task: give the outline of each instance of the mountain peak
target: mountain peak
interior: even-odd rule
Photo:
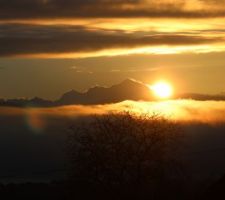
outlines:
[[[120,83],[122,84],[135,84],[140,83],[134,79],[128,78],[126,79],[125,80]]]
[[[75,104],[94,104],[111,103],[118,102],[126,100],[149,100],[151,99],[151,95],[148,88],[147,89],[146,85],[133,79],[128,78],[121,82],[121,83],[114,85],[110,87],[104,87],[96,86],[89,89],[85,92],[83,93],[79,93],[73,90],[64,94],[61,99],[58,100],[58,103],[62,105]]]
[[[35,96],[37,97],[35,97],[29,100],[32,101],[42,101],[43,99],[39,97]]]
[[[62,95],[62,96],[58,101],[57,99],[56,103],[62,105],[66,104],[64,105],[71,104],[75,104],[80,101],[81,101],[80,98],[81,98],[83,94],[75,90],[71,90]]]
[[[69,91],[64,94],[64,95],[67,94],[67,95],[70,94],[75,94],[80,93],[73,89]]]
[[[87,93],[98,91],[104,89],[108,89],[106,87],[102,87],[97,85],[93,87],[92,87],[87,90]]]

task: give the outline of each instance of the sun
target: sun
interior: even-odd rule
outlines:
[[[173,89],[171,85],[169,83],[162,81],[156,83],[155,84],[150,86],[150,88],[158,98],[165,99],[171,97],[173,93]]]

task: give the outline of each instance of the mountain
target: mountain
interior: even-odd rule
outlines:
[[[120,102],[126,100],[131,100],[136,101],[140,100],[147,101],[152,101],[156,99],[148,86],[143,83],[136,81],[132,79],[127,79],[122,82],[118,84],[114,85],[110,87],[102,87],[98,86],[90,88],[90,89],[83,93],[72,90],[62,95],[58,100],[54,101],[45,100],[40,98],[36,97],[32,99],[10,99],[6,100],[0,99],[0,106],[5,106],[28,107],[48,107],[68,105],[76,105],[74,104],[86,105],[103,104]],[[172,99],[181,99],[206,100],[225,100],[225,95],[223,94],[213,95],[209,95],[193,93],[185,93],[177,95]]]
[[[61,105],[80,104],[100,104],[111,103],[120,102],[126,100],[132,100],[136,101],[139,100],[143,100],[148,101],[153,99],[153,97],[149,89],[145,84],[135,81],[131,79],[127,79],[122,82],[122,83],[108,87],[99,87],[99,86],[91,88],[86,92],[84,93],[80,93],[73,90],[69,92],[64,94],[60,99],[56,101],[56,105]]]
[[[200,94],[197,93],[182,93],[184,94],[180,94],[174,97],[176,99],[190,99],[202,101],[214,100],[215,101],[225,101],[225,94],[222,93],[217,95]]]
[[[72,90],[68,92],[64,94],[63,94],[61,98],[55,102],[58,105],[65,105],[76,104],[81,103],[84,99],[83,94],[78,92],[74,90]]]
[[[54,102],[47,100],[37,97],[34,98],[29,100],[29,105],[31,106],[34,105],[32,106],[37,106],[48,107],[54,104]]]
[[[62,95],[61,98],[55,101],[50,101],[46,100],[36,97],[32,99],[23,99],[25,98],[17,99],[10,99],[6,100],[0,99],[0,106],[4,106],[27,107],[49,107],[53,106],[72,105],[76,104],[87,105],[100,104],[113,103],[120,102],[126,100],[132,100],[136,101],[141,100],[148,101],[153,100],[153,96],[150,91],[148,87],[144,84],[131,79],[127,79],[120,83],[121,84],[114,85],[110,87],[101,87],[97,86],[90,89],[83,93],[72,90]]]
[[[37,97],[36,97],[32,99],[26,99],[22,98],[20,99],[16,99],[0,100],[0,106],[5,106],[22,107],[49,107],[54,106],[54,102],[47,100],[42,99]]]

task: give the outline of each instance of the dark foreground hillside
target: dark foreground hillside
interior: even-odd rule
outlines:
[[[6,200],[22,199],[25,200],[61,200],[84,199],[95,199],[95,197],[99,200],[100,195],[97,196],[93,196],[93,192],[96,192],[95,188],[89,189],[83,184],[76,185],[77,188],[75,189],[69,183],[65,182],[58,182],[55,181],[47,183],[44,182],[36,183],[29,182],[25,183],[20,183],[0,184],[0,198]],[[205,190],[200,193],[196,194],[192,196],[188,196],[183,194],[180,184],[175,182],[166,183],[163,187],[167,189],[167,193],[162,193],[156,198],[146,198],[150,200],[159,199],[166,200],[170,199],[174,200],[178,199],[199,200],[206,200],[225,199],[225,189],[224,178],[212,184]],[[106,195],[108,199],[113,199],[113,196],[109,196],[112,194],[106,194],[102,193],[101,195]],[[129,199],[138,199],[133,196],[130,196]],[[126,197],[121,199],[127,199]],[[145,199],[143,198],[137,198],[140,199]]]
[[[60,200],[67,199],[66,196],[64,184],[59,182],[43,183],[33,183],[29,182],[27,183],[20,183],[14,184],[16,183],[7,184],[3,185],[2,183],[0,186],[0,198],[3,199],[11,199],[9,200],[17,199],[30,200],[28,199],[37,200]]]
[[[79,120],[66,121],[59,118],[49,120],[55,127],[48,127],[45,133],[40,132],[28,133],[24,126],[19,135],[16,127],[8,125],[14,121],[5,119],[1,135],[1,156],[6,158],[0,167],[2,173],[0,182],[5,183],[0,185],[0,193],[1,199],[101,199],[150,199],[154,200],[169,199],[177,200],[208,199],[222,195],[224,186],[223,181],[217,182],[225,172],[224,161],[224,152],[222,148],[224,144],[224,138],[223,134],[225,129],[223,125],[212,126],[203,124],[182,124],[170,121],[158,115],[147,116],[143,115],[139,116],[128,113],[114,114],[79,118]]]

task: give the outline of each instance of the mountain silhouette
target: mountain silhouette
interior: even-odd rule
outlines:
[[[57,99],[56,104],[61,105],[77,104],[77,103],[81,102],[84,98],[83,99],[83,94],[78,92],[74,90],[72,90],[68,92],[62,95],[62,96],[58,101]]]
[[[21,107],[49,107],[54,106],[54,102],[52,101],[46,100],[36,97],[35,98],[29,99],[23,99],[25,98],[17,99],[11,99],[5,100],[1,99],[0,102],[0,106],[4,106]]]
[[[156,100],[152,92],[146,84],[137,81],[132,79],[127,79],[122,82],[118,84],[114,85],[110,87],[101,87],[99,86],[93,87],[84,92],[80,92],[73,90],[69,91],[62,95],[59,99],[55,101],[51,101],[43,99],[37,97],[30,99],[10,99],[6,100],[0,99],[0,106],[4,106],[27,107],[48,107],[68,105],[89,105],[100,104],[115,103],[127,100],[140,101],[138,100],[148,101],[152,101]],[[173,99],[185,99],[202,100],[200,101],[209,100],[225,100],[225,96],[223,93],[218,95],[212,95],[192,93],[184,93],[173,96]]]
[[[144,84],[131,79],[127,79],[122,82],[122,83],[108,87],[101,87],[97,86],[89,89],[87,92],[81,93],[78,92],[73,90],[69,92],[64,94],[60,99],[55,102],[58,105],[83,104],[100,104],[111,103],[120,102],[126,100],[135,100],[133,101],[143,100],[148,101],[153,99],[153,96],[150,91],[148,87]]]
[[[225,94],[221,93],[217,95],[202,94],[194,93],[184,93],[182,94],[177,95],[173,98],[178,99],[190,99],[202,101],[206,101],[210,100],[217,101],[225,101]]]

